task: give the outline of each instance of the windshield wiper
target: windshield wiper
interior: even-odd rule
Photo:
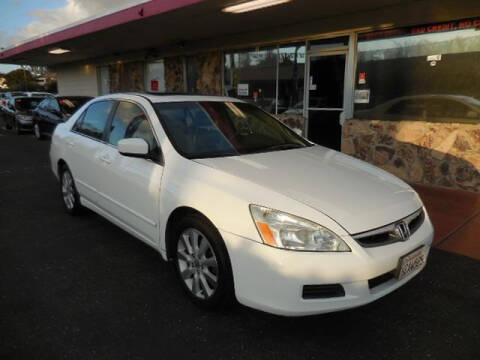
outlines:
[[[285,143],[283,144],[279,144],[267,147],[260,150],[261,151],[267,151],[284,150],[302,148],[306,146],[304,144],[292,143]]]
[[[190,158],[193,159],[202,159],[206,158],[225,157],[240,155],[237,153],[232,151],[220,152],[213,152],[197,154]]]

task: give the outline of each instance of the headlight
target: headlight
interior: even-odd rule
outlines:
[[[294,250],[307,251],[332,252],[347,252],[351,251],[348,245],[338,236],[327,228],[302,218],[264,207],[255,205],[250,205],[250,210],[254,221],[264,243],[274,247]]]

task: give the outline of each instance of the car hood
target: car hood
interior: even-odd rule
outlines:
[[[401,180],[381,169],[336,151],[319,146],[305,148],[220,158],[198,159],[194,161],[282,194],[313,208],[330,217],[352,234],[370,230],[391,223],[409,215],[423,206],[420,198],[412,188]]]

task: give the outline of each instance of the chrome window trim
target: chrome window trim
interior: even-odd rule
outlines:
[[[384,233],[387,233],[395,230],[395,226],[400,222],[404,222],[408,225],[423,212],[423,208],[421,208],[416,211],[410,215],[406,217],[392,223],[375,229],[360,233],[354,234],[351,236],[356,240],[357,240],[376,235]]]

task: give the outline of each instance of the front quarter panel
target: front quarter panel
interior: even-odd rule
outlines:
[[[166,160],[165,172],[162,181],[160,208],[161,220],[161,234],[165,234],[168,217],[178,207],[190,207],[202,213],[220,230],[229,232],[237,235],[248,241],[262,242],[250,213],[249,204],[256,204],[300,216],[326,227],[342,237],[347,237],[348,233],[343,228],[330,218],[314,209],[270,189],[184,158],[179,155],[172,154]],[[160,250],[166,250],[165,239],[160,240]]]

